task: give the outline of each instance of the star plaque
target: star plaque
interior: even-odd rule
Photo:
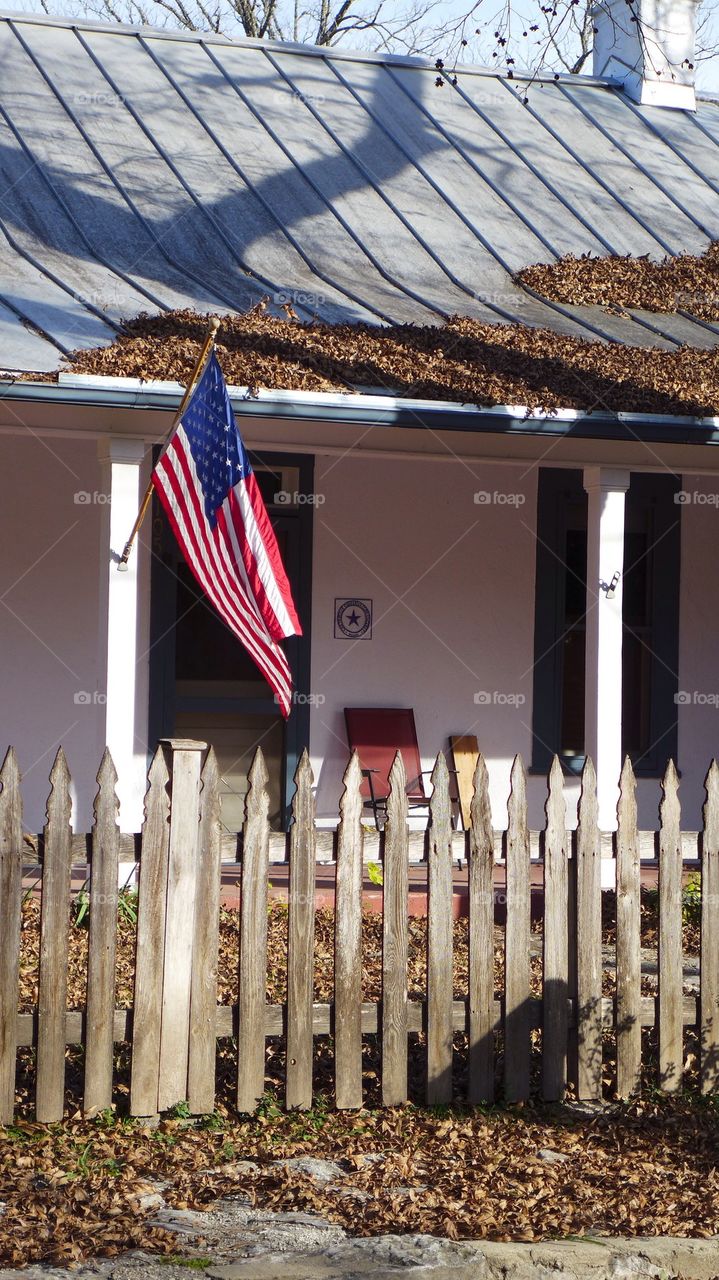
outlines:
[[[334,637],[342,639],[370,639],[372,635],[372,600],[365,598],[336,598],[334,606]]]

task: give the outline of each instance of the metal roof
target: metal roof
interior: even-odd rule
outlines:
[[[112,341],[122,317],[170,308],[242,312],[268,294],[273,306],[289,300],[302,318],[430,324],[451,313],[551,327],[563,333],[669,347],[719,345],[719,326],[680,315],[625,313],[546,302],[514,284],[511,275],[523,266],[573,253],[670,254],[702,252],[719,231],[719,102],[701,101],[696,114],[634,105],[611,83],[576,76],[534,83],[524,106],[525,84],[479,68],[460,68],[457,85],[437,86],[435,65],[422,60],[18,15],[0,18],[0,365],[1,369],[54,370],[62,352]]]

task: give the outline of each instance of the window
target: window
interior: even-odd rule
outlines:
[[[638,775],[661,775],[670,756],[676,759],[677,742],[675,694],[677,690],[680,529],[680,507],[674,503],[680,480],[672,475],[635,473],[626,496],[623,598],[623,695],[622,718],[623,754],[629,754]],[[540,468],[538,489],[533,740],[532,769],[546,772],[556,751],[568,771],[580,772],[584,762],[585,620],[587,605],[587,498],[580,471]]]

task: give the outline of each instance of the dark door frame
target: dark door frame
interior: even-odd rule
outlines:
[[[161,738],[173,735],[176,711],[188,709],[203,712],[243,711],[249,714],[271,714],[278,711],[273,698],[205,698],[188,700],[176,697],[175,672],[176,565],[179,550],[155,494],[152,509],[152,534],[149,681],[149,741],[154,744]],[[286,567],[303,631],[302,636],[289,638],[283,644],[294,678],[295,698],[285,729],[282,785],[283,807],[283,829],[287,829],[295,787],[294,776],[302,751],[309,748],[310,706],[312,566],[314,503],[306,500],[295,507],[279,506],[268,508],[274,525],[296,535],[288,538]],[[299,474],[298,492],[307,498],[314,492],[314,456],[283,453],[265,453],[260,457],[250,450],[251,461],[256,465],[296,468]]]

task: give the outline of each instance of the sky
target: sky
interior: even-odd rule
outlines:
[[[524,61],[534,72],[545,51],[544,70],[565,70],[547,47],[546,34],[542,35],[542,12],[547,0],[481,0],[472,7],[472,0],[384,0],[381,10],[389,31],[398,32],[383,43],[376,30],[349,30],[341,42],[344,47],[366,50],[381,47],[393,52],[412,52],[413,34],[420,49],[431,57],[442,56],[448,67],[454,64],[454,58],[502,70],[502,55],[493,57],[498,48],[493,31],[511,32],[511,42],[503,52],[513,54],[517,71]],[[104,18],[112,11],[119,19],[136,23],[139,8],[151,24],[159,26],[173,25],[167,14],[174,3],[195,12],[194,0],[161,0],[43,0],[17,0],[15,8],[26,11],[49,11],[58,16]],[[702,44],[713,51],[709,58],[700,48],[696,70],[696,84],[701,91],[719,93],[719,0],[702,0],[699,12]],[[299,13],[303,37],[312,42],[317,25],[315,14],[321,0],[277,0],[286,20],[282,34],[292,38],[292,13]],[[231,16],[234,0],[207,0],[207,12],[217,9]],[[242,35],[238,19],[228,16],[221,27],[226,35]],[[353,7],[362,14],[376,12],[378,0],[356,0]],[[560,15],[569,13],[570,0],[556,0]],[[413,12],[423,14],[414,25],[403,20]],[[462,50],[459,35],[465,34],[469,41]],[[579,11],[594,0],[579,0]],[[333,12],[342,0],[329,0]],[[591,56],[585,65],[585,72],[591,73]],[[571,41],[564,41],[564,50],[572,50]],[[531,30],[533,23],[540,27],[536,35]],[[431,33],[446,32],[432,40]],[[259,9],[267,0],[256,0]]]

